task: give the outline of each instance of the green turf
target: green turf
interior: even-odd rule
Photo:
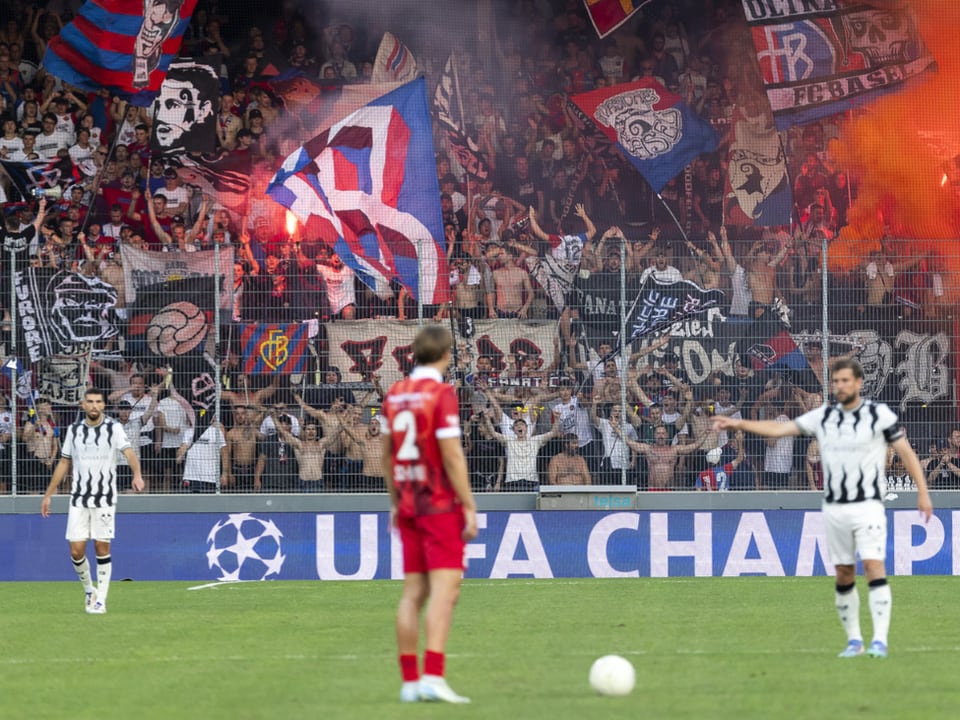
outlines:
[[[845,642],[833,607],[832,580],[759,578],[638,580],[466,581],[449,648],[448,676],[454,689],[473,698],[472,706],[400,706],[392,621],[400,586],[394,582],[266,582],[190,590],[187,583],[113,583],[107,616],[85,615],[79,583],[5,583],[0,638],[0,717],[15,719],[249,719],[512,718],[726,719],[767,718],[953,718],[960,714],[960,684],[955,673],[960,657],[960,631],[954,614],[957,584],[952,577],[893,578],[894,614],[889,660],[834,658]],[[591,661],[607,652],[628,656],[637,668],[638,687],[629,698],[599,698],[590,693],[586,679]],[[865,590],[862,581],[864,632],[869,636]]]

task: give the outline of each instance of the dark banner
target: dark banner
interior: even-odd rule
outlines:
[[[210,153],[214,151],[216,139],[216,114],[220,90],[220,80],[217,65],[206,59],[182,58],[171,63],[168,73],[153,104],[154,120],[151,137],[151,147],[156,152],[165,154],[196,153]]]
[[[70,271],[31,267],[14,273],[17,297],[18,345],[27,361],[34,363],[44,358],[56,355],[72,356],[86,354],[93,342],[117,335],[117,330],[112,311],[119,298],[115,288],[99,279]]]

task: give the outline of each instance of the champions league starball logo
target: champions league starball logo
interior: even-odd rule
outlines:
[[[263,580],[279,575],[286,557],[281,548],[282,533],[272,520],[263,520],[248,513],[231,514],[213,526],[207,538],[207,559],[209,568],[219,574],[218,581],[225,582]]]

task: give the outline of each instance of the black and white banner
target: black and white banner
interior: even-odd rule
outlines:
[[[15,285],[17,298],[18,344],[28,362],[34,363],[46,357],[57,355],[73,356],[87,354],[93,342],[115,336],[117,331],[112,310],[117,303],[118,293],[115,288],[96,277],[90,277],[70,271],[58,271],[46,268],[29,268],[15,273]]]
[[[457,75],[455,54],[450,54],[434,96],[434,105],[439,123],[443,126],[452,149],[459,163],[468,174],[482,180],[489,176],[490,170],[486,159],[475,141],[467,135],[465,120],[461,112],[462,103]]]
[[[214,151],[216,140],[216,114],[220,91],[220,81],[217,62],[206,58],[180,58],[172,62],[158,94],[153,103],[153,114],[154,120],[151,137],[151,147],[155,152],[163,154],[179,154],[183,152],[210,153]]]
[[[720,290],[706,290],[691,281],[683,280],[670,283],[660,282],[651,274],[643,284],[627,316],[627,331],[631,341],[655,333],[681,321],[704,312],[713,307],[718,307],[724,296]]]

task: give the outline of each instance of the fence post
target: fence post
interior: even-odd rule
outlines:
[[[6,363],[10,370],[11,376],[11,390],[10,405],[12,432],[10,444],[11,450],[11,496],[17,496],[18,474],[18,436],[17,387],[19,379],[17,370],[16,347],[17,320],[16,307],[16,251],[12,245],[8,250],[10,261],[10,331],[9,350],[7,354]]]

